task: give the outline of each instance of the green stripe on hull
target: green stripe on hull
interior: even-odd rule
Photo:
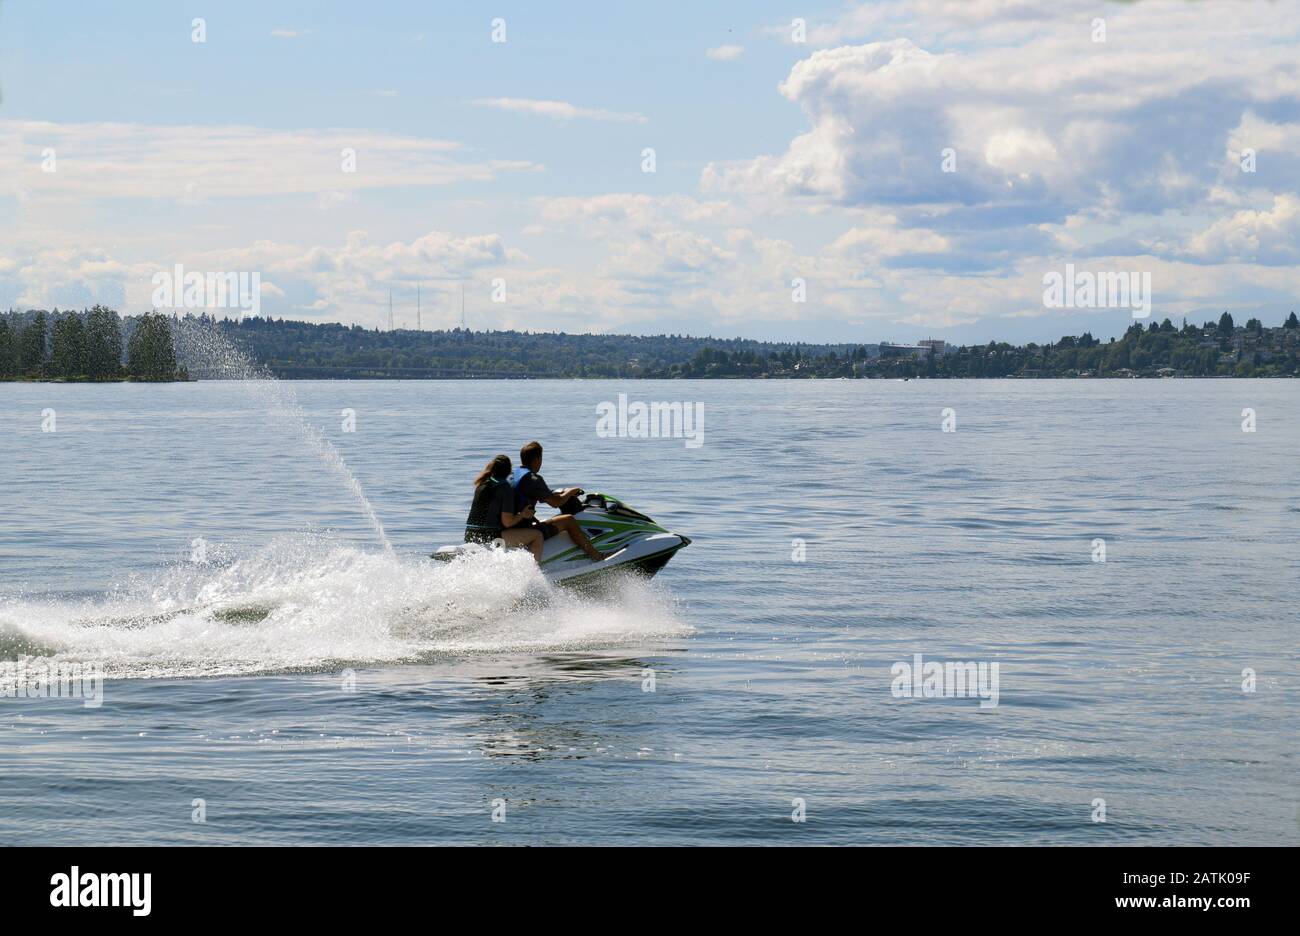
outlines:
[[[656,524],[639,521],[619,520],[603,516],[591,523],[605,530],[590,540],[597,549],[606,550],[621,548],[638,535],[648,533],[665,533],[670,532]],[[585,558],[585,553],[579,548],[574,546],[561,553],[543,560],[543,565],[548,566],[554,563],[562,563],[581,557]]]
[[[652,576],[667,563],[671,556],[684,547],[686,543],[679,544],[633,562],[606,567],[602,566],[581,574],[567,577],[554,583],[560,586],[567,587],[581,586],[601,578],[621,573],[635,572]]]

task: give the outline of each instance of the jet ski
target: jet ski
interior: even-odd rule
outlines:
[[[544,575],[554,583],[567,585],[587,584],[615,572],[635,572],[652,577],[681,549],[690,544],[691,539],[669,531],[615,497],[594,492],[584,495],[581,501],[582,509],[575,513],[575,519],[598,551],[614,554],[601,562],[593,561],[563,532],[545,541],[541,565]],[[463,543],[441,547],[432,554],[434,560],[449,561],[483,547]]]

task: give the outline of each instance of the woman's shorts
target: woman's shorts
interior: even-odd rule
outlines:
[[[490,545],[502,535],[500,530],[491,530],[467,528],[465,531],[465,542],[470,543],[476,543],[486,545]]]

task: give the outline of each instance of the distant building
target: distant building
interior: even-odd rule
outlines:
[[[879,346],[881,356],[894,358],[909,357],[918,360],[925,360],[932,351],[937,356],[942,356],[947,346],[945,340],[931,338],[919,341],[915,344],[909,344],[889,342],[882,342]]]
[[[897,343],[883,342],[879,346],[882,357],[906,357],[921,358],[922,350],[918,345],[910,345]]]

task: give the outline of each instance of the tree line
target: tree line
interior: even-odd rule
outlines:
[[[1186,376],[1300,376],[1300,322],[1293,311],[1279,327],[1266,327],[1256,317],[1239,326],[1227,311],[1217,321],[1176,326],[1169,320],[1131,325],[1122,337],[1102,341],[1087,333],[1044,344],[995,342],[927,351],[869,344],[806,344],[677,335],[643,336],[453,330],[389,330],[256,317],[216,320],[205,314],[174,319],[154,313],[122,319],[112,310],[98,306],[86,312],[0,314],[0,379],[121,380],[174,380],[207,373],[202,361],[177,360],[172,326],[214,328],[269,373],[282,378],[871,378],[960,378]]]
[[[992,342],[931,352],[870,344],[804,344],[675,335],[638,336],[516,332],[381,330],[351,326],[265,318],[208,321],[274,375],[287,378],[793,378],[968,378],[1166,376],[1300,376],[1300,322],[1293,311],[1279,327],[1265,327],[1257,317],[1240,326],[1227,311],[1216,321],[1176,326],[1169,320],[1133,323],[1121,337],[1102,341],[1087,333],[1044,344]]]
[[[274,376],[289,378],[555,378],[660,377],[682,367],[697,352],[709,346],[729,351],[799,349],[808,354],[814,345],[679,335],[572,334],[547,332],[444,330],[381,330],[359,326],[254,317],[215,321],[200,315],[198,320],[215,328]],[[817,350],[849,351],[851,343],[818,345]]]
[[[1086,333],[1043,344],[1031,343],[1021,346],[1000,342],[951,348],[947,353],[896,350],[862,345],[845,354],[834,350],[808,355],[801,349],[766,353],[749,350],[731,351],[710,347],[699,351],[686,363],[661,376],[695,378],[755,377],[876,378],[987,378],[1190,377],[1300,377],[1300,322],[1293,311],[1279,327],[1267,328],[1256,317],[1239,327],[1227,311],[1215,322],[1177,327],[1168,318],[1145,327],[1134,322],[1122,337],[1103,342]]]
[[[157,312],[124,319],[114,310],[98,305],[82,312],[38,310],[0,315],[0,380],[121,381],[172,381],[189,379],[185,368],[178,365],[170,318]]]

